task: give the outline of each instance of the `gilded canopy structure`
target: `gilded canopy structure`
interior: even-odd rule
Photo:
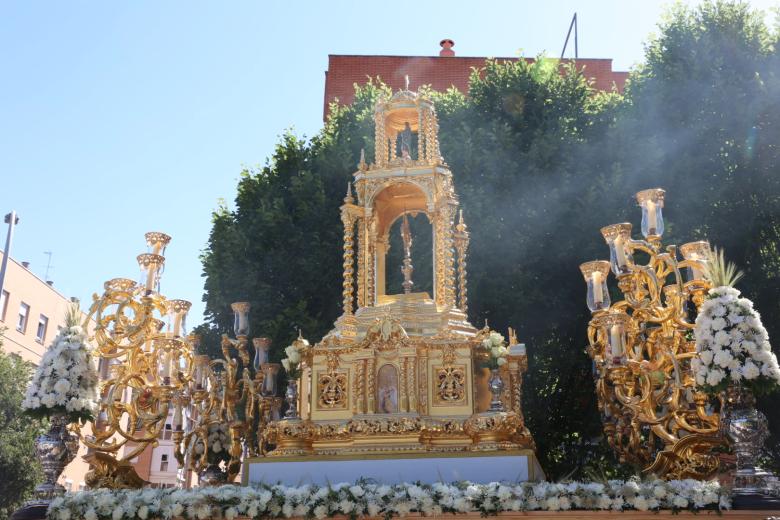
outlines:
[[[406,89],[378,102],[375,113],[375,162],[369,165],[362,156],[353,181],[355,197],[350,186],[340,211],[343,224],[343,312],[332,331],[306,352],[300,382],[300,419],[271,422],[264,434],[274,448],[268,456],[339,455],[391,452],[516,450],[533,448],[533,439],[524,424],[521,403],[522,376],[527,364],[524,348],[510,337],[510,355],[502,370],[504,411],[488,411],[492,395],[487,387],[489,371],[481,365],[485,351],[479,348],[490,329],[477,330],[467,319],[466,255],[470,238],[455,194],[452,175],[439,151],[437,117],[433,103],[424,96]],[[407,215],[425,215],[432,227],[433,294],[414,291],[409,253],[413,239],[406,221]],[[390,231],[400,218],[406,256],[403,266],[387,266]],[[402,269],[405,280],[401,294],[388,294],[387,269]]]

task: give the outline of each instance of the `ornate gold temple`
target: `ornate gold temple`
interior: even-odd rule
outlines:
[[[486,327],[478,331],[467,319],[466,257],[470,237],[461,215],[451,173],[439,152],[437,116],[432,101],[408,88],[378,102],[375,111],[375,163],[368,165],[362,155],[354,179],[355,198],[350,187],[340,211],[344,229],[343,314],[337,319],[334,329],[304,354],[300,382],[299,419],[270,422],[263,435],[274,448],[268,456],[342,455],[374,453],[440,452],[512,450],[534,448],[533,438],[524,423],[521,404],[523,374],[528,366],[525,351],[510,333],[510,353],[501,371],[504,387],[501,398],[505,411],[488,411],[492,395],[487,386],[489,370],[481,367],[481,342],[491,331]],[[424,215],[432,226],[433,293],[414,292],[409,252],[412,240],[406,216]],[[387,265],[391,228],[400,218],[406,258],[403,265]],[[402,294],[388,294],[387,270],[401,269],[405,275]]]

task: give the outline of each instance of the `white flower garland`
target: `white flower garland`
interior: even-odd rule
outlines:
[[[636,510],[640,511],[722,509],[731,508],[728,496],[716,481],[704,482],[690,479],[670,481],[657,480],[644,482],[634,479],[628,481],[554,483],[547,482],[510,484],[502,483],[478,484],[463,482],[454,483],[381,485],[365,481],[349,484],[345,483],[324,487],[306,485],[301,487],[273,486],[240,487],[232,485],[181,490],[162,489],[81,491],[53,500],[48,511],[49,520],[141,520],[178,517],[193,520],[220,518],[231,520],[237,517],[264,518],[313,517],[319,519],[341,514],[354,518],[404,516],[412,511],[434,516],[446,513],[479,513],[486,515],[506,511],[612,510]]]
[[[726,388],[730,382],[743,382],[754,391],[762,392],[780,384],[780,368],[776,357],[771,349],[767,332],[762,323],[758,313],[749,299],[739,297],[740,292],[732,287],[722,286],[711,289],[707,298],[702,305],[696,320],[694,332],[697,356],[692,360],[691,365],[698,385],[710,393],[718,392]]]
[[[97,391],[98,375],[85,332],[80,325],[64,327],[55,338],[43,357],[35,373],[22,404],[23,409],[32,415],[42,417],[49,416],[58,413],[64,413],[71,421],[91,419],[97,410]]]

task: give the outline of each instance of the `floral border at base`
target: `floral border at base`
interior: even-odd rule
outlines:
[[[412,511],[428,515],[440,515],[444,513],[476,513],[488,515],[512,511],[562,511],[566,510],[617,511],[658,511],[662,510],[683,511],[718,510],[730,508],[729,494],[716,482],[703,482],[695,480],[643,481],[633,479],[626,481],[549,483],[545,482],[509,484],[505,483],[475,484],[470,482],[384,485],[366,481],[349,484],[343,483],[324,487],[309,485],[294,487],[275,485],[205,487],[186,490],[162,489],[80,491],[55,499],[48,510],[48,520],[136,520],[182,518],[193,520],[246,517],[254,519],[301,517],[321,519],[336,515],[345,515],[350,518],[404,516]]]

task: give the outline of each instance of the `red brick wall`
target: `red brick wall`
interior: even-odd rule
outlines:
[[[483,68],[486,57],[396,56],[329,55],[329,65],[326,74],[324,106],[324,119],[327,118],[330,103],[337,99],[342,104],[350,104],[354,96],[354,83],[363,84],[370,78],[379,78],[395,90],[403,88],[406,74],[410,79],[410,88],[415,91],[420,85],[431,85],[434,90],[444,91],[453,86],[465,93],[468,89],[468,78],[473,68]],[[604,90],[612,90],[613,84],[622,92],[628,75],[628,72],[612,71],[612,59],[577,59],[577,66],[585,71],[585,75],[593,80],[595,89]],[[516,61],[521,58],[496,58],[503,61]],[[531,58],[522,58],[532,62]]]

